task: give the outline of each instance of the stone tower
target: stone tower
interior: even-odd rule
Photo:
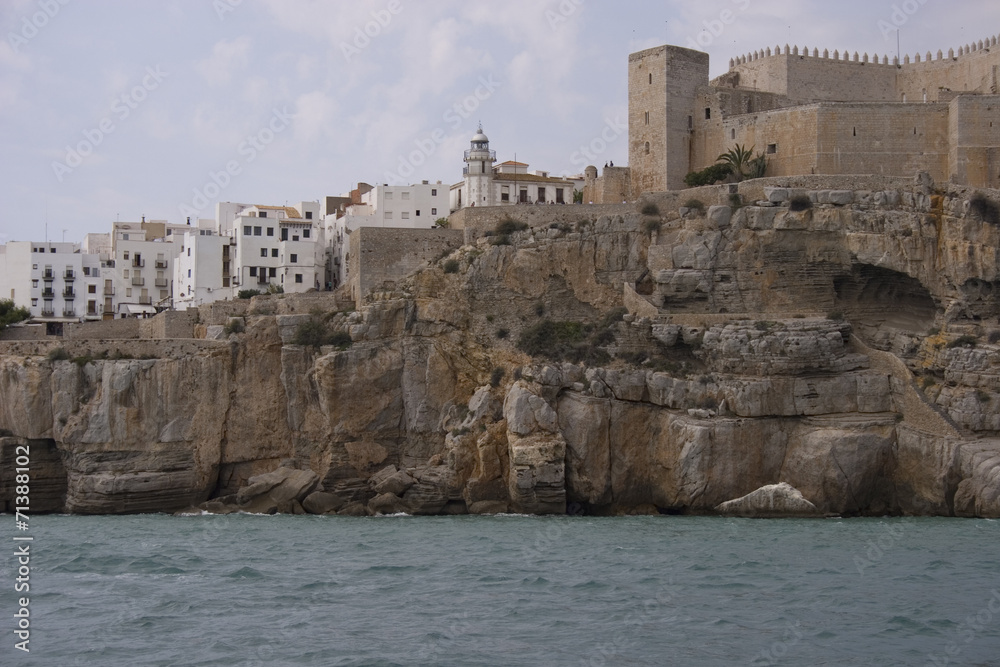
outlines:
[[[463,205],[470,206],[495,206],[492,183],[493,177],[493,165],[496,159],[495,151],[490,150],[489,141],[480,124],[476,135],[472,136],[470,149],[464,152],[464,160],[467,164],[463,171],[466,183],[467,201]]]
[[[709,57],[706,53],[675,46],[666,45],[630,54],[629,59],[629,165],[631,169],[631,184],[633,197],[645,191],[677,190],[684,188],[684,178],[690,169],[691,135],[695,122],[697,89],[709,82]]]

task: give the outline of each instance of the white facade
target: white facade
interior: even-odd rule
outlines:
[[[173,308],[180,310],[231,297],[229,276],[224,274],[228,269],[231,238],[218,235],[213,229],[188,228],[182,235],[175,234],[174,243],[180,243],[179,251],[174,264],[173,274],[174,285]]]
[[[17,305],[27,307],[36,320],[55,322],[71,322],[102,318],[104,310],[100,255],[84,254],[77,243],[10,242],[0,248],[0,298],[11,298]]]
[[[169,225],[164,221],[139,222],[113,222],[112,243],[112,257],[115,269],[114,300],[117,316],[148,315],[155,313],[156,308],[171,308],[173,264],[180,245],[173,243],[173,234],[189,228],[182,225]]]
[[[551,177],[548,172],[540,171],[529,172],[527,163],[508,161],[495,166],[495,152],[489,149],[489,141],[480,127],[476,135],[472,137],[470,149],[465,152],[464,159],[466,166],[463,170],[464,180],[450,187],[449,210],[453,211],[470,206],[489,206],[523,204],[572,204],[574,200],[574,191],[582,188],[582,181]]]

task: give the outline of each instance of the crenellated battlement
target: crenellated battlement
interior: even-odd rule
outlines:
[[[923,56],[919,53],[914,54],[912,61],[909,54],[904,55],[901,64],[897,55],[890,58],[887,54],[880,57],[877,53],[870,56],[867,52],[860,54],[855,50],[852,55],[848,50],[841,52],[835,49],[832,53],[827,49],[823,49],[822,56],[817,48],[810,49],[805,45],[801,49],[796,45],[791,46],[787,44],[783,47],[776,45],[773,50],[769,47],[729,59],[729,69],[733,70],[742,65],[770,57],[783,56],[800,56],[834,61],[896,66],[935,61],[954,60],[996,47],[999,35],[994,35],[983,40],[959,46],[957,51],[950,48],[946,54],[939,48],[935,58],[929,50]]]

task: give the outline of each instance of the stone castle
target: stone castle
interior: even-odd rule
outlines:
[[[1000,187],[1000,98],[998,86],[999,53],[996,36],[954,50],[899,59],[788,46],[769,48],[731,60],[728,73],[709,80],[709,54],[668,44],[629,55],[629,174],[589,175],[587,198],[599,204],[620,201],[624,185],[632,195],[684,188],[684,175],[715,163],[718,156],[739,143],[767,156],[767,177],[812,174],[867,174],[908,177],[921,170],[929,173],[935,181],[990,188]]]

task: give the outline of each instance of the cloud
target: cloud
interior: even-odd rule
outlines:
[[[248,62],[248,53],[251,42],[250,36],[242,36],[230,41],[222,40],[214,45],[211,56],[196,63],[195,68],[205,79],[209,84],[217,85],[227,84],[237,72],[246,67]]]

